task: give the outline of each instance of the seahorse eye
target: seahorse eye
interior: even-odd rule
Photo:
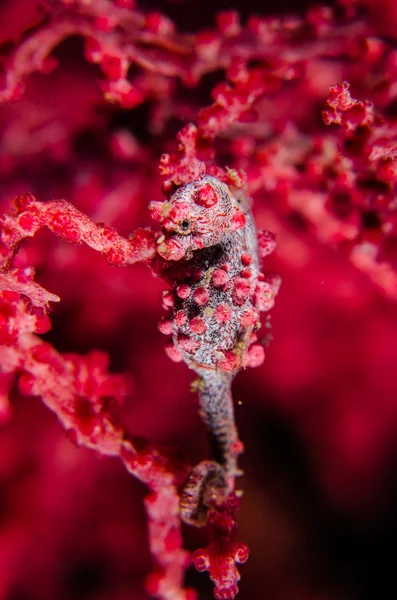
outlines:
[[[180,225],[183,231],[188,231],[190,227],[190,221],[186,219],[182,221]]]

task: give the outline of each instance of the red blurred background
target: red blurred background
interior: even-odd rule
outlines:
[[[349,262],[345,255],[324,244],[300,215],[284,211],[269,194],[259,190],[254,196],[254,212],[258,226],[277,233],[277,250],[265,266],[281,274],[283,283],[272,315],[272,334],[264,366],[239,374],[235,381],[236,419],[246,449],[240,464],[244,470],[240,536],[251,548],[251,557],[242,570],[239,599],[338,600],[393,598],[396,592],[394,541],[397,533],[396,486],[397,381],[396,376],[397,305]],[[142,500],[145,488],[130,477],[117,460],[102,458],[83,448],[76,448],[50,412],[37,399],[19,397],[16,385],[9,401],[0,395],[0,596],[6,600],[117,600],[146,598],[142,581],[151,568]],[[172,100],[157,87],[151,98],[136,108],[127,109],[105,102],[98,85],[99,69],[85,60],[82,39],[73,36],[60,44],[53,53],[60,66],[51,73],[30,75],[22,98],[0,105],[0,202],[5,211],[14,196],[29,190],[41,200],[64,198],[94,219],[115,226],[123,236],[148,222],[148,202],[162,197],[158,161],[162,151],[173,148],[176,131],[210,101],[209,90],[224,76],[219,70],[206,76],[194,90],[177,82],[163,82],[177,87]],[[45,230],[21,246],[17,264],[35,264],[40,284],[63,299],[51,312],[52,330],[44,336],[60,351],[85,353],[95,348],[109,353],[112,371],[128,373],[131,394],[117,413],[126,428],[178,453],[194,464],[208,454],[205,431],[197,413],[196,398],[188,391],[192,375],[183,364],[172,364],[163,352],[163,340],[155,327],[162,313],[160,298],[165,285],[144,266],[116,269],[87,247],[70,246]],[[313,85],[298,97],[287,91],[259,106],[262,123],[280,121],[300,127],[309,135],[322,128],[320,113],[329,88],[344,75],[345,64],[330,62],[328,69],[314,65]],[[0,52],[5,57],[14,43],[40,22],[43,16],[34,0],[7,0],[0,5]],[[208,6],[176,1],[145,3],[144,10],[160,9],[175,21],[182,32],[211,26],[219,9],[232,8],[227,1],[217,0]],[[235,5],[245,19],[249,14],[303,13],[312,3],[284,0],[266,7],[251,0]],[[385,0],[373,14],[374,35],[393,36],[397,15]],[[190,569],[186,581],[199,590],[201,598],[212,598],[212,583]],[[192,549],[204,544],[205,534],[185,527],[186,546]],[[356,92],[365,91],[365,82],[356,81]]]

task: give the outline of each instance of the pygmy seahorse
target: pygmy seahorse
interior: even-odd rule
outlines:
[[[234,489],[235,478],[239,473],[236,460],[244,448],[239,439],[235,423],[231,387],[234,376],[243,367],[260,365],[264,357],[263,346],[256,343],[257,337],[255,332],[260,326],[259,312],[269,310],[273,304],[278,285],[277,277],[265,277],[260,271],[260,255],[270,254],[275,245],[274,235],[262,231],[259,242],[248,198],[242,190],[230,187],[215,177],[206,175],[177,189],[167,202],[151,202],[152,217],[162,224],[162,232],[157,241],[157,251],[162,258],[161,275],[173,286],[163,295],[163,303],[169,314],[159,322],[159,331],[171,337],[166,347],[167,354],[175,361],[183,360],[200,377],[195,385],[199,395],[200,413],[207,427],[212,445],[213,461],[204,461],[192,472],[181,503],[181,515],[185,521],[200,524],[206,517],[198,511],[196,494],[203,488],[203,481],[210,482],[227,493]]]

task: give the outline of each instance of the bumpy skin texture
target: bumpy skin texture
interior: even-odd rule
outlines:
[[[255,331],[260,325],[259,311],[271,309],[275,290],[259,271],[259,256],[257,235],[248,199],[241,190],[231,190],[216,177],[205,176],[178,189],[166,203],[155,202],[150,205],[153,217],[162,223],[162,233],[158,239],[158,253],[166,262],[163,270],[169,269],[173,288],[164,294],[164,304],[170,313],[159,324],[160,332],[172,336],[166,348],[171,359],[183,361],[199,375],[196,385],[199,396],[201,414],[210,434],[215,465],[208,461],[192,474],[190,481],[191,488],[200,489],[199,482],[222,488],[227,492],[233,490],[235,477],[238,473],[237,459],[243,448],[238,436],[235,424],[231,388],[233,377],[241,367],[260,365],[264,357],[263,347],[257,344]],[[182,514],[187,521],[199,521],[194,498],[198,493],[186,493],[182,501]],[[223,469],[223,482],[220,471],[219,466]]]

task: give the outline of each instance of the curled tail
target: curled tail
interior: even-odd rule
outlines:
[[[181,494],[180,509],[182,518],[185,522],[198,526],[204,525],[206,521],[207,511],[210,506],[225,498],[235,487],[235,478],[240,472],[237,467],[237,459],[243,450],[243,446],[239,439],[235,423],[231,387],[233,375],[218,371],[200,371],[200,379],[198,387],[201,416],[206,425],[210,440],[213,460],[202,461],[191,470],[184,484]]]

